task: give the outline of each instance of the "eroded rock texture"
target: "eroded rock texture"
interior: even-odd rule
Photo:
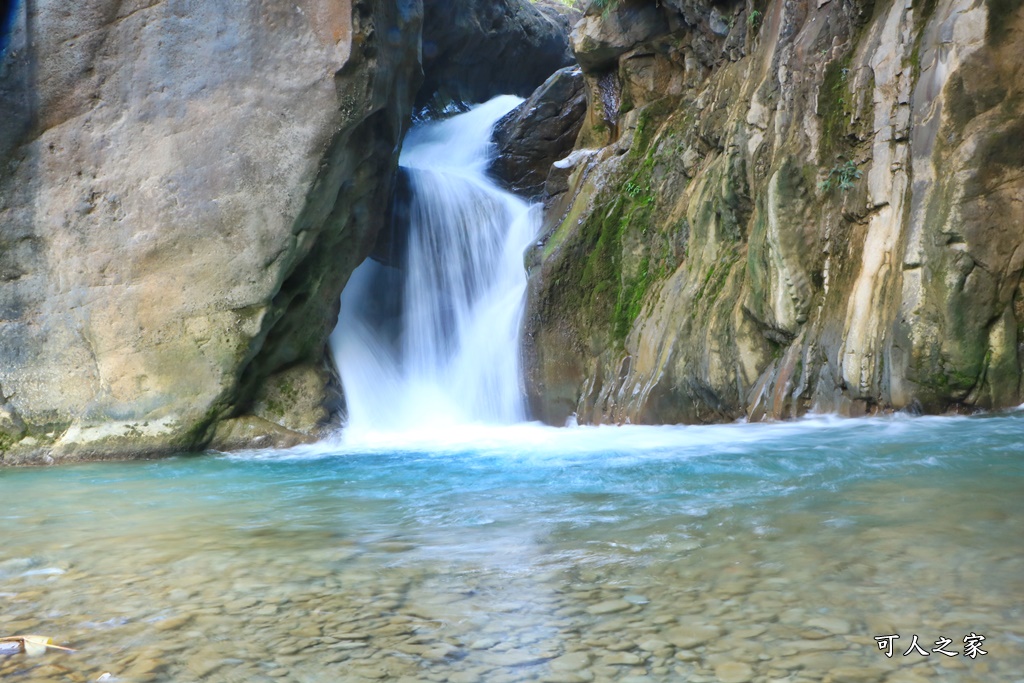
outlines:
[[[526,345],[531,402],[538,417],[558,424],[575,411],[582,422],[693,422],[790,417],[813,409],[853,414],[903,408],[933,412],[1020,405],[1024,333],[1024,13],[1019,2],[944,0],[912,4],[904,0],[742,3],[699,0],[622,0],[607,14],[592,12],[574,29],[573,44],[586,75],[589,106],[569,182],[570,190],[549,213],[543,244],[527,257],[532,267]]]
[[[110,0],[21,2],[0,70],[0,303],[0,442],[8,463],[50,457],[120,457],[173,451],[205,444],[218,420],[263,405],[261,418],[289,428],[307,427],[316,416],[272,400],[296,384],[296,368],[307,367],[302,379],[324,390],[323,345],[337,315],[337,296],[350,272],[371,245],[419,78],[418,48],[423,9],[418,1],[336,0],[198,2]]]

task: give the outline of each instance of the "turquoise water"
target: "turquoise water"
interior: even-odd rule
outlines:
[[[983,418],[808,419],[799,423],[684,427],[450,429],[429,439],[389,437],[291,450],[0,472],[0,635],[43,633],[79,652],[0,658],[3,680],[95,680],[105,673],[124,681],[709,681],[1024,681],[1024,414]],[[926,651],[944,636],[959,656],[904,654],[915,634]],[[965,657],[963,637],[984,634],[986,655]],[[877,649],[874,636],[899,634],[891,659]]]

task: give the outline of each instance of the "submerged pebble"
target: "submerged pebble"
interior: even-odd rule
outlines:
[[[105,672],[122,681],[201,681],[205,683],[376,681],[480,683],[583,683],[644,681],[833,683],[1010,680],[1023,670],[1020,580],[1024,513],[1014,461],[995,455],[972,464],[961,453],[931,470],[919,463],[921,447],[900,446],[892,458],[849,448],[884,474],[845,460],[806,477],[824,458],[815,439],[786,438],[748,487],[749,473],[735,472],[737,484],[705,484],[735,456],[718,456],[705,472],[691,469],[712,457],[702,451],[689,459],[650,453],[658,462],[559,461],[556,477],[548,465],[526,462],[522,456],[376,455],[292,463],[215,459],[88,467],[82,486],[129,488],[132,495],[85,497],[105,501],[98,513],[58,495],[67,482],[47,471],[6,472],[0,484],[6,515],[46,520],[46,535],[16,523],[6,528],[0,558],[4,595],[0,637],[40,632],[79,650],[74,656],[52,650],[34,658],[0,649],[0,679],[92,682]],[[903,655],[915,633],[925,649],[947,636],[958,657]],[[988,655],[966,658],[962,638],[973,631],[985,635]],[[712,489],[697,514],[684,514],[698,480]],[[891,659],[879,650],[873,636],[899,633]],[[770,497],[758,495],[778,475],[787,489]],[[26,574],[49,568],[66,568],[66,574]],[[743,457],[759,463],[760,451],[748,450]],[[926,446],[936,452],[952,437]],[[736,499],[714,505],[716,494]]]

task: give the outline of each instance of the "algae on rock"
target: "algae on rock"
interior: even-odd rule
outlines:
[[[542,245],[526,257],[531,271],[525,341],[528,392],[536,416],[557,425],[574,412],[580,422],[694,422],[791,417],[813,410],[856,414],[891,409],[940,411],[1021,404],[1024,241],[1024,129],[1024,10],[965,0],[940,0],[919,10],[901,2],[764,3],[753,22],[749,4],[712,5],[704,0],[629,0],[588,16],[572,36],[588,85],[589,109],[568,191],[548,211]],[[656,12],[658,17],[624,30],[626,13]]]

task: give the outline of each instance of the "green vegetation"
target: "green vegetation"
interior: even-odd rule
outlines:
[[[290,379],[285,379],[276,386],[277,391],[268,396],[265,403],[267,413],[279,419],[284,418],[292,407],[297,403],[300,397],[299,392]]]
[[[623,343],[640,311],[651,283],[664,275],[664,265],[653,268],[649,256],[644,255],[633,269],[627,259],[632,250],[623,247],[638,237],[646,235],[651,224],[655,198],[649,184],[649,166],[645,164],[623,184],[610,203],[595,211],[582,227],[582,242],[587,253],[580,279],[581,295],[590,299],[586,310],[593,311],[594,321],[601,328],[605,320],[613,341],[618,344]],[[648,244],[640,243],[640,248],[646,252]]]
[[[617,4],[619,0],[590,0],[589,4],[587,4],[586,9],[599,9],[605,15],[613,9]]]
[[[748,14],[747,21],[748,27],[752,30],[757,29],[761,24],[763,17],[763,13],[755,9]]]
[[[640,313],[644,299],[651,283],[649,257],[644,257],[641,262],[637,276],[624,283],[617,301],[613,317],[613,337],[618,340],[624,340],[628,334],[634,322]]]
[[[638,200],[645,205],[653,203],[654,199],[649,187],[638,185],[633,179],[625,183],[623,187],[623,192],[632,199]]]
[[[843,58],[829,63],[826,68],[823,82],[819,92],[818,112],[822,119],[822,134],[821,153],[823,158],[835,155],[842,146],[847,135],[850,121],[852,117],[852,107],[848,100],[850,96],[848,83],[848,79],[852,58],[852,52]]]
[[[819,183],[818,187],[821,192],[828,192],[834,189],[838,189],[845,192],[853,188],[855,180],[861,178],[863,173],[852,160],[848,160],[844,163],[835,165],[830,171],[824,180]]]
[[[718,260],[709,266],[694,297],[694,302],[701,302],[709,306],[715,304],[723,291],[734,266],[739,261],[739,250],[734,247],[720,255]]]
[[[678,267],[685,256],[690,226],[684,217],[668,220],[667,212],[677,208],[659,201],[666,196],[675,197],[687,181],[681,171],[678,131],[692,124],[693,112],[681,110],[676,98],[661,98],[639,110],[628,153],[615,176],[601,178],[600,186],[585,182],[571,210],[545,246],[546,258],[559,249],[557,273],[551,273],[562,299],[557,305],[560,310],[574,317],[582,338],[593,344],[595,353],[609,345],[621,349],[645,307],[653,298],[652,292]],[[669,126],[662,125],[668,118],[678,115]]]

